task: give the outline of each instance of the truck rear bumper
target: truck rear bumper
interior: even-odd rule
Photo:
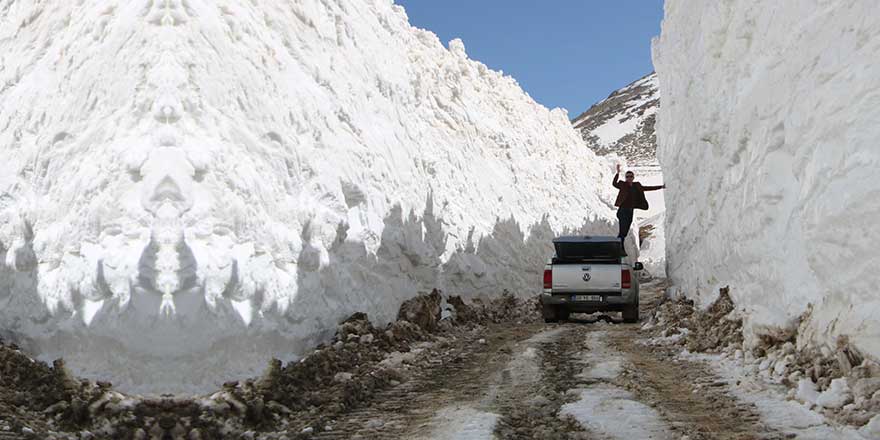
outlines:
[[[633,295],[626,294],[622,296],[603,296],[601,301],[573,301],[574,294],[557,294],[555,295],[541,295],[541,301],[543,305],[561,306],[569,311],[577,313],[591,313],[603,311],[623,311],[625,307],[635,303],[635,298],[629,298]]]

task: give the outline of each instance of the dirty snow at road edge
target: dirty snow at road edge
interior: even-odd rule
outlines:
[[[730,392],[740,400],[754,404],[762,416],[762,420],[770,427],[784,433],[794,435],[800,440],[824,440],[828,439],[845,440],[875,440],[880,438],[876,433],[869,433],[866,429],[861,433],[851,428],[837,425],[798,401],[787,398],[788,388],[778,384],[773,384],[751,373],[745,368],[742,360],[726,359],[719,355],[695,354],[685,351],[680,355],[684,358],[708,363],[718,375],[727,382]]]

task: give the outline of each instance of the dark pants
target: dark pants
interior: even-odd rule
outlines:
[[[632,208],[619,208],[617,212],[617,217],[619,220],[619,233],[618,237],[620,238],[622,243],[624,241],[630,230],[633,221],[634,209]]]

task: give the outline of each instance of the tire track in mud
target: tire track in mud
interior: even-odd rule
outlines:
[[[435,418],[445,409],[463,408],[482,412],[491,400],[492,382],[511,358],[513,345],[530,337],[544,326],[539,324],[516,325],[494,325],[487,328],[483,336],[474,335],[458,344],[450,350],[456,351],[447,361],[418,372],[406,382],[375,395],[369,404],[347,413],[340,420],[330,423],[331,430],[318,433],[308,438],[325,439],[370,439],[429,438],[436,427]],[[481,338],[485,338],[485,343],[479,343]]]
[[[557,377],[576,378],[576,370],[568,371],[569,361],[578,351],[571,337],[571,329],[558,326],[549,326],[535,333],[528,339],[515,343],[506,350],[509,354],[502,368],[492,373],[484,394],[478,400],[472,396],[461,396],[463,400],[440,409],[437,416],[419,432],[410,434],[401,438],[436,439],[533,439],[570,439],[572,434],[583,430],[572,420],[560,420],[556,415],[564,400],[562,393],[569,387],[568,383],[558,383],[548,371],[562,371]]]
[[[558,327],[556,337],[535,341],[533,348],[537,348],[536,366],[540,371],[527,383],[507,383],[503,393],[499,395],[496,405],[501,417],[496,426],[495,433],[498,438],[505,439],[549,439],[547,440],[578,438],[585,439],[589,438],[585,430],[572,418],[560,418],[558,414],[562,405],[571,401],[573,397],[565,392],[579,385],[583,380],[579,378],[581,367],[576,360],[582,351],[589,349],[584,340],[575,329],[569,326]]]
[[[716,439],[721,440],[783,440],[785,436],[771,429],[763,423],[756,407],[738,400],[727,392],[728,385],[701,363],[678,359],[675,352],[668,348],[648,347],[638,343],[633,330],[623,329],[609,332],[609,345],[623,354],[627,360],[627,364],[619,377],[615,380],[615,384],[631,392],[642,402],[656,409],[670,426],[671,430],[681,436],[687,435],[690,440]]]
[[[649,335],[643,333],[639,324],[615,324],[602,326],[584,326],[587,332],[602,332],[602,342],[606,347],[624,360],[618,373],[609,383],[630,393],[635,400],[652,408],[668,426],[673,438],[687,438],[691,440],[778,440],[786,437],[764,424],[757,409],[753,404],[742,402],[728,392],[728,384],[724,382],[704,364],[677,358],[677,348],[647,345],[643,339]],[[642,310],[642,322],[646,320],[662,294],[663,284],[650,286],[642,292],[642,302],[649,305]]]
[[[609,347],[607,343],[609,327],[620,327],[613,325],[586,324],[577,330],[580,338],[586,341],[591,350],[580,353],[576,360],[582,372],[578,375],[583,385],[569,390],[568,394],[577,398],[561,407],[560,415],[572,417],[596,438],[629,440],[633,438],[656,439],[671,439],[672,437],[667,424],[655,409],[644,403],[631,393],[615,384],[628,363],[623,354]]]
[[[570,418],[561,419],[558,415],[561,406],[574,398],[565,393],[583,380],[579,376],[581,368],[577,361],[580,352],[588,348],[572,326],[546,326],[542,325],[514,326],[507,325],[492,328],[485,344],[469,341],[466,349],[456,356],[457,362],[448,362],[374,397],[371,404],[347,413],[343,419],[331,425],[332,430],[314,434],[314,439],[455,439],[459,438],[478,439],[551,439],[589,438],[583,428]]]

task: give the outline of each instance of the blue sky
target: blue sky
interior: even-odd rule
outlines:
[[[664,0],[394,0],[406,8],[411,24],[434,31],[445,45],[453,38],[462,38],[469,56],[514,77],[531,96],[545,106],[567,108],[572,118],[617,89],[653,71],[650,50],[650,39],[659,34]]]

